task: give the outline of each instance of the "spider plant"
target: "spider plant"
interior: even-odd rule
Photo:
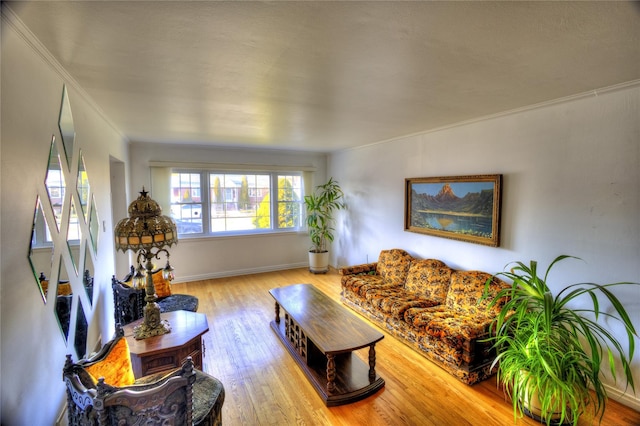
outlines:
[[[602,380],[601,363],[606,358],[612,377],[616,377],[615,358],[619,360],[626,379],[626,386],[635,391],[634,382],[630,364],[634,353],[634,338],[637,334],[628,314],[619,299],[610,291],[610,287],[621,285],[638,285],[638,283],[621,282],[608,284],[582,283],[572,284],[563,288],[554,296],[547,284],[549,273],[558,262],[574,256],[561,255],[552,261],[541,279],[538,275],[537,261],[531,261],[529,265],[513,261],[511,270],[495,274],[512,281],[512,285],[499,292],[491,301],[490,306],[506,301],[492,325],[489,340],[498,353],[493,365],[497,367],[497,378],[513,401],[514,421],[525,413],[548,424],[578,424],[578,419],[584,412],[591,412],[601,423],[606,404],[607,393]],[[612,319],[624,325],[628,342],[627,348],[601,323],[601,319]],[[612,313],[602,311],[598,295],[606,297],[613,308]],[[569,306],[579,298],[587,300],[574,310]]]

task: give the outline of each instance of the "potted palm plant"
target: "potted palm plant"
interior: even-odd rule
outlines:
[[[307,215],[306,222],[312,244],[309,254],[309,270],[314,273],[326,273],[328,269],[329,260],[327,244],[334,241],[334,212],[344,207],[342,201],[344,194],[337,181],[330,177],[329,181],[316,187],[313,193],[305,196],[304,201]]]
[[[601,362],[607,358],[612,377],[616,377],[615,355],[617,355],[626,379],[626,385],[635,391],[630,363],[634,352],[634,337],[638,335],[621,301],[608,289],[613,286],[639,284],[624,282],[606,284],[582,283],[567,285],[554,296],[546,282],[552,268],[559,262],[573,256],[561,255],[548,266],[543,278],[538,277],[537,262],[531,261],[529,265],[515,261],[510,271],[496,274],[512,281],[512,285],[496,294],[490,305],[505,303],[492,325],[489,340],[498,353],[493,365],[497,367],[497,379],[513,402],[514,420],[525,414],[549,425],[570,424],[577,425],[579,417],[584,413],[590,413],[601,422],[608,395],[602,381]],[[622,324],[627,334],[628,344],[627,348],[601,323],[602,319],[613,320]],[[598,295],[606,297],[613,309],[602,311]],[[571,305],[579,298],[587,301],[573,310]]]

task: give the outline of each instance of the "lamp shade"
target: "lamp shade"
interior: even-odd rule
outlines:
[[[162,214],[162,209],[157,202],[150,198],[147,192],[143,188],[138,198],[130,204],[128,209],[129,217],[119,221],[115,228],[115,242],[116,250],[121,250],[125,252],[130,249],[132,250],[149,249],[154,247],[159,248],[166,246],[170,246],[178,242],[177,230],[175,222],[169,217]]]

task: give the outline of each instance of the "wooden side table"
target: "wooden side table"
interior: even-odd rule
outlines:
[[[206,314],[186,311],[175,311],[161,314],[161,319],[168,321],[171,326],[171,332],[160,336],[155,336],[140,340],[136,340],[133,336],[133,328],[142,322],[143,318],[122,327],[129,346],[132,365],[135,377],[139,378],[151,374],[181,367],[187,357],[191,356],[196,368],[201,370],[204,353],[202,335],[209,330]]]

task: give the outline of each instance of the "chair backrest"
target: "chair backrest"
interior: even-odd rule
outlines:
[[[135,272],[135,267],[131,265],[129,273],[120,281],[114,276],[112,276],[112,285],[114,300],[114,316],[115,322],[125,325],[143,317],[144,307],[146,303],[145,298],[145,288],[133,288],[133,279]],[[164,279],[162,269],[157,269],[152,272],[152,278],[154,283],[156,294],[159,300],[172,295],[171,284],[169,280]]]
[[[145,303],[145,290],[133,288],[126,285],[121,282],[114,276],[112,276],[112,285],[114,304],[114,315],[115,323],[125,325],[143,317],[143,310]]]
[[[182,367],[163,376],[159,375],[145,377],[136,383],[122,386],[114,386],[106,382],[105,377],[100,377],[96,380],[89,372],[89,368],[110,357],[123,338],[122,329],[118,327],[116,337],[108,343],[94,357],[74,363],[68,354],[63,371],[63,379],[67,387],[68,415],[69,425],[99,425],[99,426],[128,424],[162,425],[191,425],[193,421],[193,384],[196,379],[193,363],[189,356]]]
[[[107,385],[101,377],[98,382],[95,403],[99,426],[116,425],[132,425],[136,424],[153,425],[173,425],[177,426],[193,424],[193,384],[197,378],[190,357],[181,368],[150,385],[134,385],[120,388]]]

